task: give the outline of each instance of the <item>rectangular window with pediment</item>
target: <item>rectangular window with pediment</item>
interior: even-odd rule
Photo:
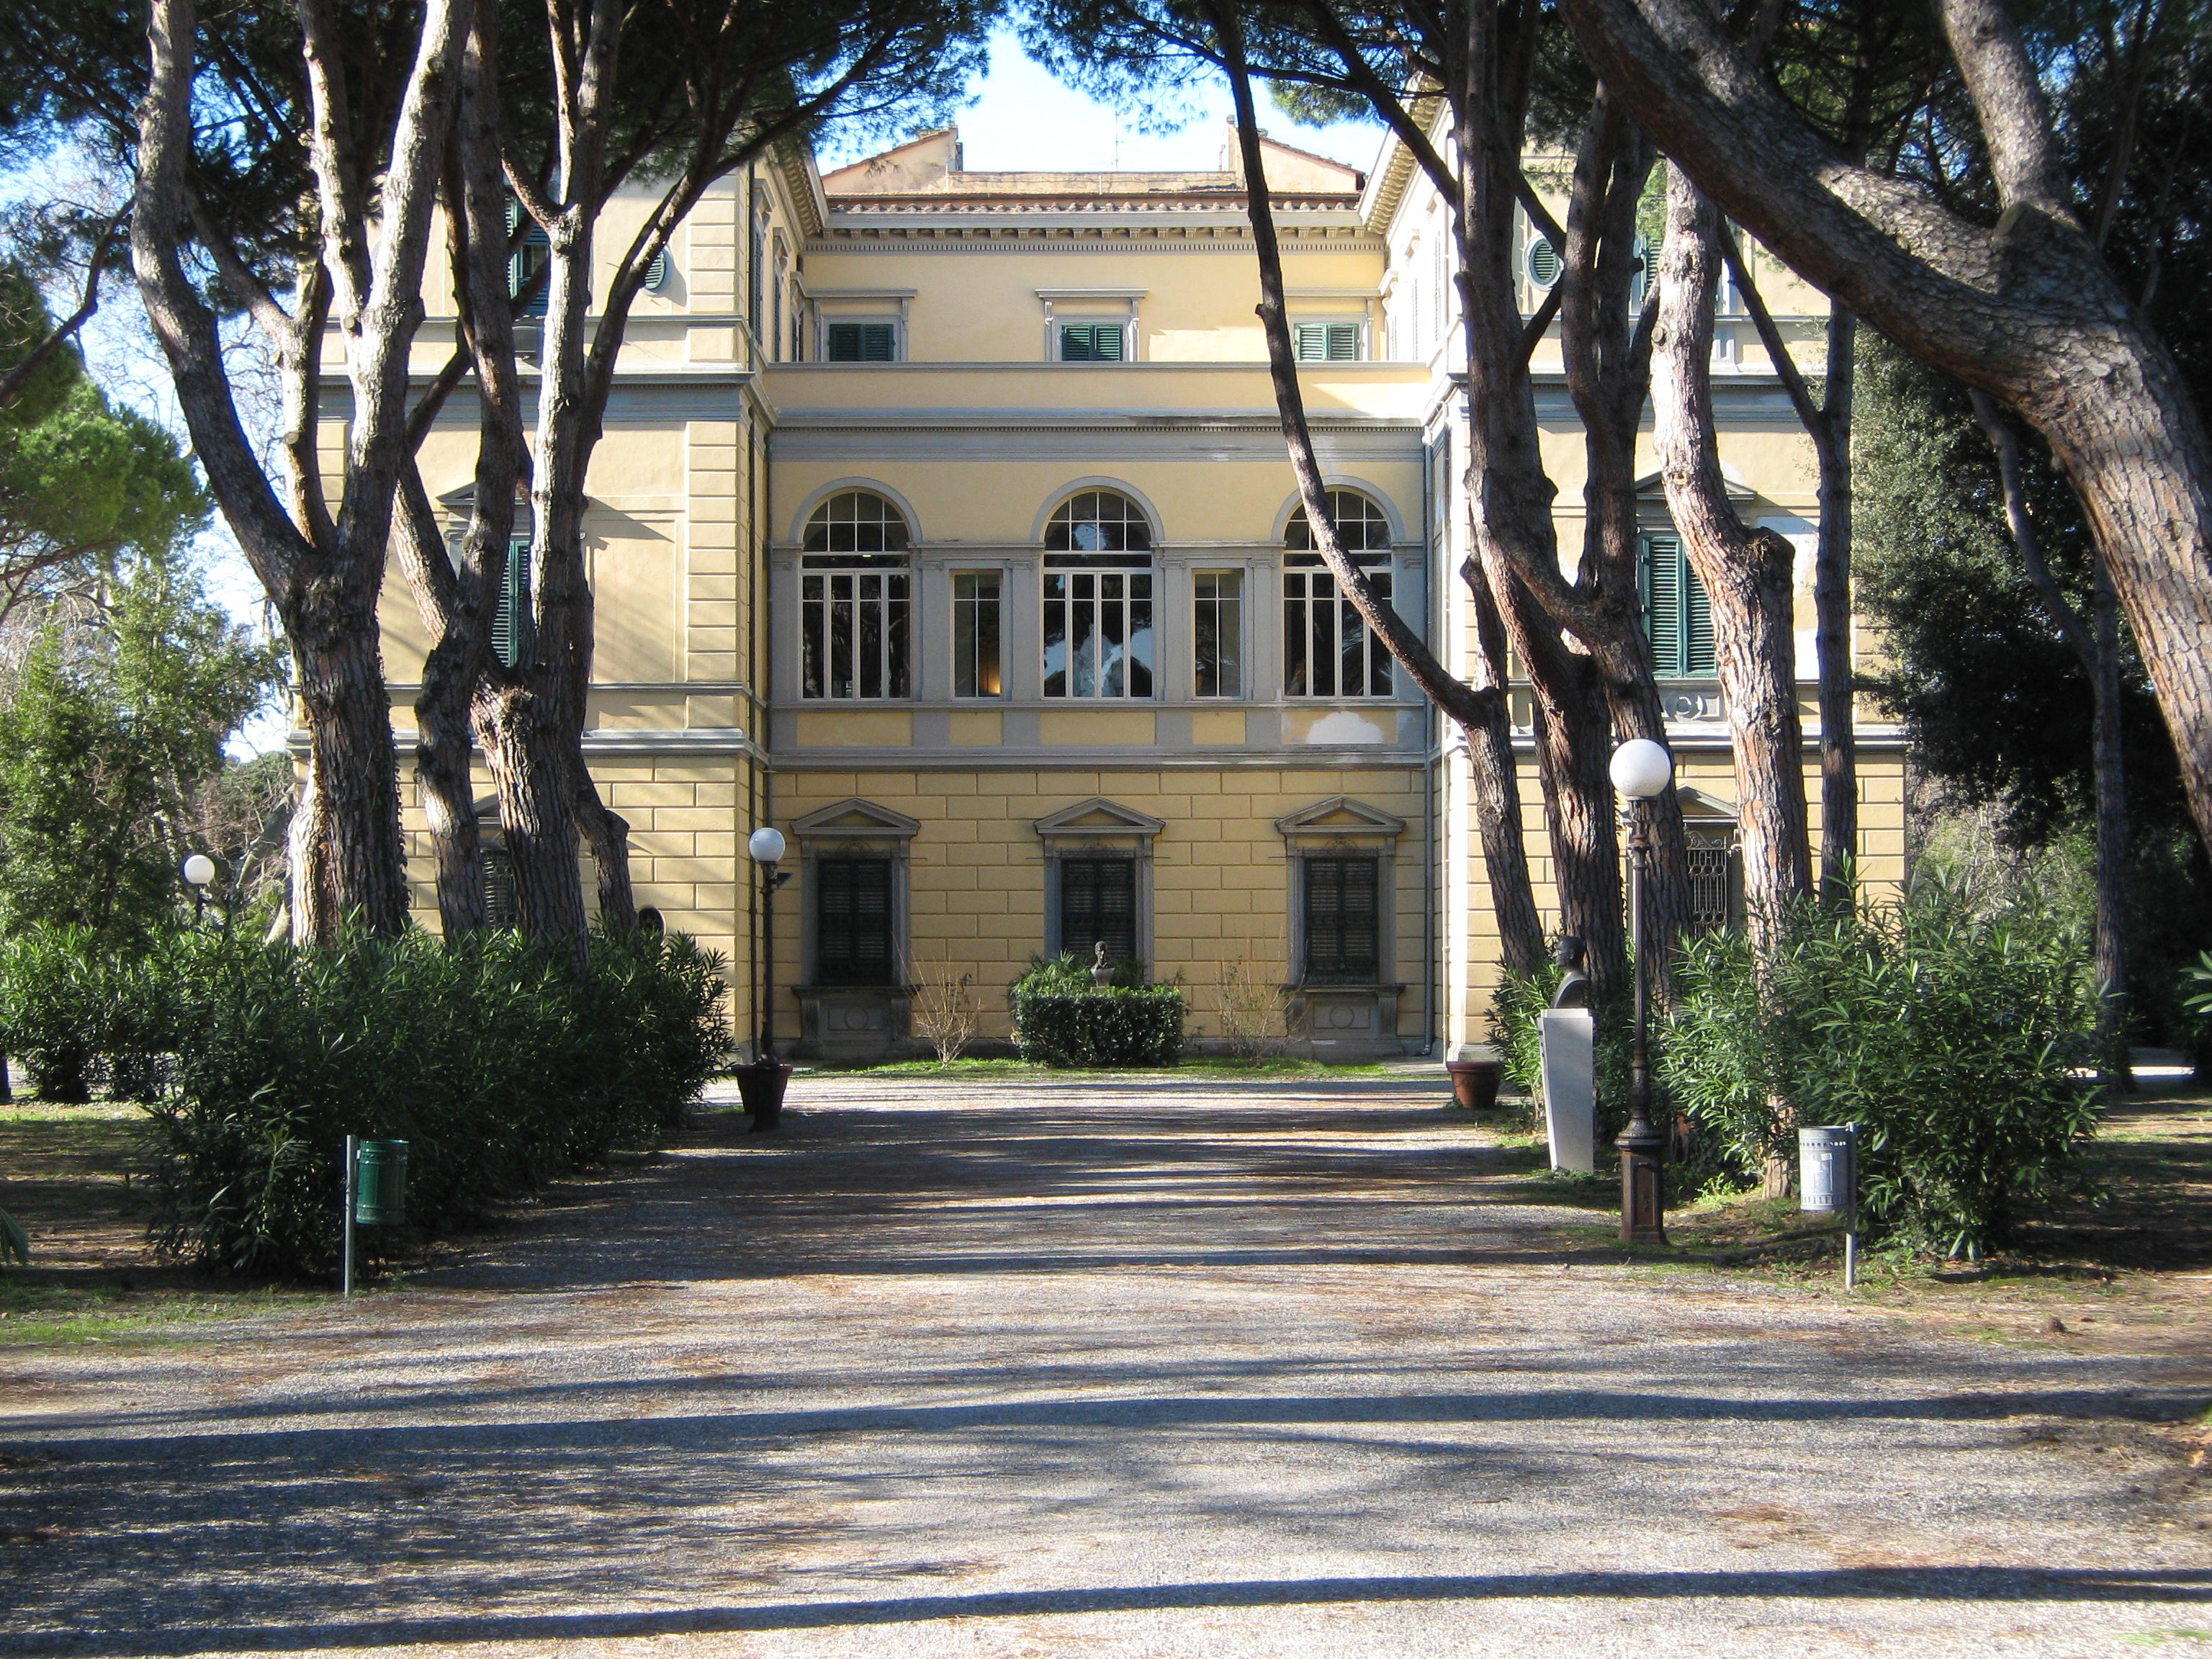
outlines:
[[[1304,981],[1310,984],[1372,984],[1380,978],[1380,896],[1379,860],[1373,856],[1307,856],[1304,860]]]
[[[1062,858],[1058,862],[1060,884],[1060,935],[1061,948],[1086,962],[1093,959],[1097,945],[1103,944],[1109,963],[1138,959],[1138,860],[1128,857]]]
[[[816,983],[827,986],[882,986],[895,981],[893,866],[889,858],[820,858],[814,864]]]

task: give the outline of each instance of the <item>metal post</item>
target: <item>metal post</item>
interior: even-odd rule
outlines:
[[[349,1298],[353,1289],[355,1251],[355,1217],[357,1172],[357,1138],[349,1134],[344,1139],[344,1169],[342,1184],[343,1210],[343,1235],[342,1298]]]
[[[1856,1241],[1859,1177],[1858,1160],[1858,1126],[1854,1122],[1847,1130],[1850,1139],[1850,1177],[1846,1194],[1846,1218],[1844,1238],[1844,1284],[1847,1290],[1855,1289],[1856,1269]]]
[[[760,1040],[757,1060],[759,1064],[773,1066],[777,1063],[775,1051],[773,896],[778,884],[775,863],[763,865],[763,946],[761,954],[763,993]]]
[[[1638,799],[1632,808],[1630,889],[1631,945],[1633,959],[1633,1028],[1629,1123],[1614,1139],[1621,1159],[1621,1241],[1665,1244],[1662,1155],[1667,1135],[1651,1123],[1648,1039],[1648,957],[1645,936],[1644,893],[1649,857],[1648,803]]]

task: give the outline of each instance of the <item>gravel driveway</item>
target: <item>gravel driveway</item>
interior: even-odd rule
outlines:
[[[2083,1352],[1956,1336],[1819,1291],[1620,1262],[1585,1232],[1590,1214],[1521,1205],[1497,1151],[1446,1109],[1428,1078],[1348,1082],[1024,1084],[802,1077],[778,1138],[708,1130],[638,1176],[577,1186],[453,1264],[355,1304],[191,1329],[171,1345],[0,1353],[0,1653],[106,1656],[317,1650],[534,1655],[1218,1656],[2045,1654],[2212,1653],[2212,1538],[2151,1427],[2203,1406],[2202,1351]]]

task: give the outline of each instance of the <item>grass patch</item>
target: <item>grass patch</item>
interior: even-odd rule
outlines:
[[[1038,1080],[1095,1077],[1161,1079],[1191,1076],[1210,1081],[1232,1081],[1238,1079],[1327,1078],[1374,1078],[1386,1074],[1381,1063],[1331,1063],[1291,1058],[1251,1062],[1206,1056],[1186,1059],[1175,1067],[1055,1068],[1012,1058],[962,1058],[945,1064],[929,1060],[844,1065],[816,1065],[800,1068],[802,1072],[842,1075],[1020,1080]]]
[[[329,1294],[271,1286],[259,1291],[218,1291],[154,1290],[141,1291],[117,1286],[67,1286],[22,1283],[0,1277],[0,1349],[24,1346],[105,1344],[136,1347],[168,1346],[190,1341],[207,1324],[329,1301]]]

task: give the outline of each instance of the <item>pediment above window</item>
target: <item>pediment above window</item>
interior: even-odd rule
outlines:
[[[793,821],[792,830],[801,843],[819,841],[843,843],[872,841],[907,841],[917,835],[921,826],[918,820],[856,797],[821,807]]]
[[[1346,797],[1336,797],[1276,820],[1275,828],[1285,839],[1298,842],[1340,842],[1369,845],[1389,844],[1407,830],[1407,820]]]
[[[1165,828],[1164,821],[1133,808],[1101,798],[1092,798],[1035,819],[1033,828],[1049,848],[1059,842],[1094,844],[1133,842],[1147,843]]]

